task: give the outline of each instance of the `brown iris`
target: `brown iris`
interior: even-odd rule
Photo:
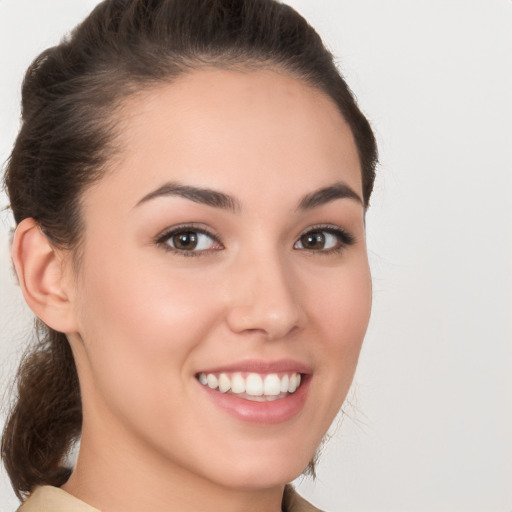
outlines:
[[[174,248],[182,250],[194,250],[197,246],[198,242],[198,238],[197,233],[189,231],[191,232],[182,232],[175,234],[172,238],[172,243]]]
[[[325,248],[325,235],[319,231],[309,232],[305,234],[300,237],[300,242],[303,248],[313,250],[319,250]]]

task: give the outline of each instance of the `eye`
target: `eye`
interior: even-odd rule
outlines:
[[[223,248],[217,238],[203,229],[196,228],[191,226],[183,226],[166,232],[157,239],[157,243],[164,246],[166,250],[168,250],[186,255],[195,255],[212,250],[217,250]]]
[[[336,252],[341,250],[347,246],[353,244],[355,240],[353,236],[341,228],[340,227],[320,227],[311,229],[301,235],[294,245],[294,249],[299,249],[311,251]]]

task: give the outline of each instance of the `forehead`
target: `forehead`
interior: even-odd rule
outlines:
[[[361,194],[361,171],[352,133],[333,101],[324,93],[290,76],[267,69],[247,72],[207,69],[185,74],[172,83],[162,85],[134,95],[121,107],[118,140],[120,148],[119,156],[106,180],[116,181],[116,191],[131,197],[131,202],[146,191],[169,180],[185,181],[189,184],[221,189],[234,194],[257,190],[264,193],[294,184],[301,189],[300,193],[341,180],[347,182],[357,193]]]

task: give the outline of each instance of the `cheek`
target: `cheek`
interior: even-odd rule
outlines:
[[[348,272],[341,274],[338,279],[333,279],[322,289],[318,288],[310,294],[312,300],[311,314],[315,317],[314,324],[320,332],[319,339],[323,347],[322,353],[325,363],[319,369],[320,373],[325,371],[327,378],[336,383],[335,388],[345,394],[348,389],[356,367],[361,347],[368,324],[371,310],[372,289],[369,269],[367,263],[363,262],[359,265],[353,266]]]
[[[118,335],[128,343],[140,337],[145,350],[159,350],[169,346],[169,341],[177,342],[202,327],[197,321],[199,310],[202,318],[214,317],[214,306],[207,287],[201,287],[198,279],[191,279],[185,275],[165,269],[163,265],[148,265],[144,267],[136,262],[121,262],[114,266],[100,265],[89,268],[83,278],[83,286],[81,293],[83,308],[86,312],[84,329],[93,322],[106,333],[110,331],[116,339]]]
[[[345,342],[350,343],[361,343],[367,328],[371,310],[372,294],[371,278],[368,266],[363,260],[358,266],[353,266],[345,272],[340,273],[339,277],[333,276],[326,286],[322,288],[318,288],[310,294],[313,299],[314,311],[320,325],[325,326],[325,331],[331,333],[327,338],[335,340],[339,338],[341,346]]]
[[[205,337],[219,316],[212,293],[200,287],[198,282],[184,276],[174,275],[166,268],[158,265],[143,265],[128,261],[117,261],[115,265],[91,265],[84,269],[80,293],[81,333],[87,353],[87,359],[96,380],[100,382],[108,378],[113,386],[118,381],[120,386],[136,381],[137,389],[157,390],[182,376],[187,370],[187,357]],[[90,258],[94,261],[106,261],[99,258]]]
[[[84,347],[78,364],[85,407],[89,418],[103,417],[106,422],[120,421],[137,429],[141,432],[151,427],[157,437],[168,435],[171,428],[173,411],[186,409],[191,371],[191,356],[206,337],[219,317],[213,295],[188,276],[171,275],[168,269],[156,265],[138,266],[131,262],[119,262],[115,265],[91,265],[84,269],[80,293],[81,307],[81,333]]]

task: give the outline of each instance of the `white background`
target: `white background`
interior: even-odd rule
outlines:
[[[317,481],[300,483],[301,491],[319,506],[331,511],[456,512],[512,512],[512,30],[512,1],[502,0],[289,0],[319,31],[339,60],[340,66],[379,136],[381,159],[375,193],[367,220],[371,263],[374,280],[374,311],[346,415],[324,451]],[[0,162],[7,158],[17,130],[21,76],[33,57],[79,22],[98,0],[0,0]],[[9,271],[8,234],[11,222],[7,211],[0,214],[0,383],[4,391],[31,328],[31,321]],[[4,473],[0,473],[0,511],[13,510],[17,504]],[[8,202],[0,195],[1,206]]]

